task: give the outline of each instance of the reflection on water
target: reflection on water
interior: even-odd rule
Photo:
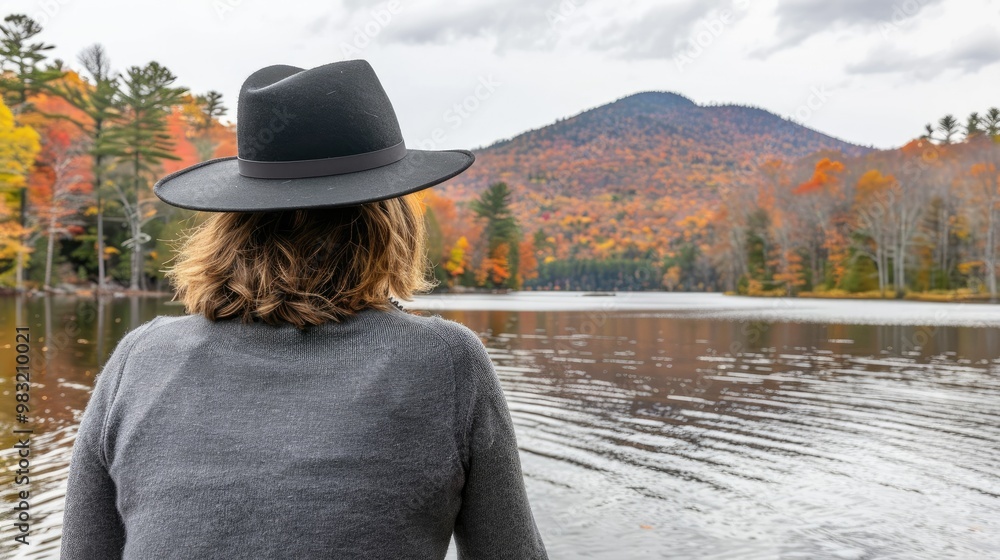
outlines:
[[[552,558],[764,558],[990,558],[1000,550],[1000,423],[996,420],[1000,396],[1000,335],[992,328],[757,323],[669,316],[642,311],[447,311],[440,312],[481,332],[497,366],[516,425],[532,506]],[[61,500],[75,425],[98,367],[124,332],[155,315],[181,312],[159,300],[114,300],[99,310],[93,302],[65,298],[27,303],[18,322],[13,300],[1,300],[4,331],[13,339],[13,325],[29,322],[34,336],[56,342],[60,334],[74,331],[63,345],[35,342],[34,400],[38,406],[33,474],[33,546],[13,555],[9,522],[1,528],[5,557],[52,558],[57,550]],[[11,407],[0,405],[5,465],[12,465]],[[13,349],[0,342],[2,363],[13,364]],[[10,375],[0,382],[4,398],[10,399]],[[8,501],[12,484],[0,487]]]

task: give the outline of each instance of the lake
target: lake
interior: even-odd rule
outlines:
[[[460,321],[481,334],[497,367],[515,422],[528,493],[551,558],[856,559],[1000,558],[1000,307],[983,304],[941,304],[916,302],[741,298],[715,294],[621,293],[612,296],[529,292],[503,295],[425,296],[404,306]],[[0,298],[0,358],[7,373],[0,379],[3,463],[13,478],[15,326],[30,326],[32,337],[32,545],[15,548],[11,515],[3,519],[0,555],[5,558],[56,558],[66,473],[75,429],[99,368],[124,333],[158,314],[182,314],[182,309],[163,298],[115,298],[104,301],[66,296],[28,299]],[[13,484],[8,480],[0,489],[10,508]]]

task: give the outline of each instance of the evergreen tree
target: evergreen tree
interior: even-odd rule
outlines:
[[[183,110],[187,117],[187,121],[193,129],[189,134],[188,138],[196,150],[200,161],[206,161],[214,157],[219,144],[221,130],[216,126],[217,120],[228,112],[222,101],[222,94],[214,90],[202,95],[185,95]]]
[[[476,200],[472,201],[471,207],[478,219],[485,221],[484,236],[487,248],[483,269],[491,269],[497,273],[484,276],[496,287],[520,288],[517,284],[519,229],[510,207],[512,194],[506,183],[500,182],[492,185]],[[507,275],[498,282],[504,271]]]
[[[933,140],[934,136],[934,127],[929,123],[925,125],[925,132],[921,135],[921,139]]]
[[[966,139],[974,138],[982,134],[983,130],[981,127],[982,119],[977,112],[974,112],[969,115],[965,128],[964,126]]]
[[[106,154],[115,157],[127,170],[122,180],[113,183],[122,206],[131,236],[126,243],[131,252],[130,289],[137,290],[145,289],[143,267],[142,244],[149,241],[149,236],[141,231],[144,225],[157,217],[156,198],[151,195],[143,197],[164,159],[179,159],[173,152],[173,143],[167,131],[167,119],[173,106],[179,104],[186,89],[172,86],[177,78],[166,68],[153,61],[143,67],[131,66],[121,79],[117,93],[121,102],[122,111],[114,121],[115,126],[105,132]]]
[[[31,18],[22,14],[12,14],[4,18],[4,25],[0,25],[0,90],[5,102],[15,115],[31,111],[28,101],[31,96],[42,91],[46,91],[51,82],[62,77],[65,72],[61,70],[62,62],[44,68],[40,65],[47,57],[46,52],[55,46],[41,42],[29,42],[42,32],[41,26]]]
[[[984,131],[988,136],[995,138],[1000,136],[1000,108],[994,107],[989,109],[986,115],[983,119]]]
[[[937,130],[943,134],[942,143],[947,144],[951,144],[955,135],[958,134],[959,123],[952,115],[947,115],[939,120]]]
[[[222,93],[213,90],[204,95],[197,96],[198,103],[202,110],[202,118],[197,127],[202,130],[210,128],[216,119],[227,114],[228,110],[222,103]]]

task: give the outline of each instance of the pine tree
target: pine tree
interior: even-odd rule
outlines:
[[[989,109],[983,120],[984,130],[987,135],[993,138],[1000,136],[1000,108],[994,107]]]
[[[121,79],[117,93],[121,101],[122,110],[115,120],[115,126],[105,133],[107,154],[115,157],[127,170],[122,180],[113,183],[123,208],[131,236],[126,242],[131,252],[131,269],[130,290],[145,290],[143,270],[142,244],[149,241],[149,236],[141,231],[144,225],[157,217],[154,196],[143,197],[158,169],[158,165],[165,159],[179,159],[173,152],[173,143],[167,131],[167,119],[173,106],[180,103],[187,88],[172,87],[176,77],[166,68],[154,61],[144,67],[132,66]],[[131,189],[123,188],[122,182]]]
[[[966,139],[974,138],[983,134],[983,130],[981,127],[983,120],[976,111],[970,114],[964,127]]]
[[[222,93],[213,90],[204,95],[197,96],[198,103],[202,109],[202,120],[197,126],[200,130],[205,130],[211,127],[213,122],[220,117],[226,115],[229,110],[222,104]]]
[[[939,120],[937,130],[943,134],[942,143],[947,144],[951,144],[955,135],[958,134],[959,123],[952,115],[947,115]]]
[[[476,200],[472,202],[471,207],[478,219],[485,221],[484,236],[487,246],[486,257],[492,266],[483,266],[494,270],[502,263],[507,269],[508,274],[493,273],[482,276],[498,287],[518,288],[517,282],[519,229],[510,207],[512,194],[506,183],[500,182],[492,185]]]
[[[0,91],[3,95],[4,101],[15,115],[30,111],[29,99],[32,95],[47,90],[50,83],[62,77],[65,73],[61,68],[61,62],[44,68],[40,65],[47,59],[46,52],[55,46],[41,42],[29,42],[42,31],[41,26],[28,16],[21,14],[12,14],[4,18],[4,25],[0,25]]]

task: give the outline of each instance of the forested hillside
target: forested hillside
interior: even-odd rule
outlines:
[[[674,93],[648,92],[634,95],[493,145],[478,152],[476,166],[440,190],[449,197],[463,199],[494,181],[503,180],[514,188],[568,196],[596,197],[605,194],[636,194],[642,196],[687,198],[691,196],[710,199],[715,188],[733,180],[734,176],[753,170],[763,161],[770,158],[795,159],[822,150],[841,151],[849,156],[864,154],[867,149],[840,141],[758,108],[728,105],[700,106]]]

